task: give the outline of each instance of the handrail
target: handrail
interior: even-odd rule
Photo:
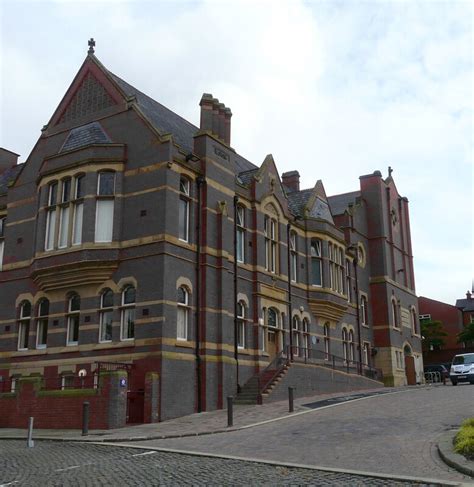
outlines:
[[[277,353],[277,354],[264,370],[260,372],[257,378],[259,395],[263,393],[268,386],[272,383],[275,378],[281,371],[284,367],[288,365],[289,361],[287,351],[284,349]],[[276,367],[275,373],[262,385],[261,382],[261,377],[264,376],[267,371],[271,370]]]

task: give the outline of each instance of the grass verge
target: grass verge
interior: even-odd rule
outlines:
[[[470,460],[474,460],[474,418],[470,418],[463,422],[459,431],[456,435],[454,441],[454,448],[455,452],[463,455]]]

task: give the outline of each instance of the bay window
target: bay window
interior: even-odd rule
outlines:
[[[99,172],[98,177],[96,207],[95,238],[95,242],[100,243],[112,242],[113,232],[114,204],[115,186],[115,172]]]

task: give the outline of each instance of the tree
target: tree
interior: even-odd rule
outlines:
[[[467,346],[468,346],[472,343],[474,343],[474,322],[472,322],[467,325],[464,328],[458,335],[458,343],[463,343]]]
[[[421,326],[421,332],[423,340],[423,349],[427,351],[430,350],[439,350],[445,343],[444,337],[448,335],[445,331],[443,327],[443,322],[436,320],[421,320],[420,324]]]

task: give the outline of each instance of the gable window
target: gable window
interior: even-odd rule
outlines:
[[[291,281],[296,282],[297,280],[297,237],[296,232],[292,231],[290,234],[289,246],[290,248],[290,269]]]
[[[237,233],[236,238],[237,242],[237,261],[242,263],[245,262],[245,208],[241,206],[237,206],[236,216],[237,218]]]
[[[245,322],[245,305],[241,300],[237,304],[237,345],[239,349],[244,349],[246,345]]]
[[[189,309],[189,294],[187,290],[182,286],[178,288],[177,305],[177,340],[188,340]]]
[[[111,242],[113,237],[114,200],[115,190],[115,172],[100,172],[98,175],[96,207],[95,238],[95,242],[102,243]]]
[[[294,315],[292,322],[293,346],[294,350],[293,354],[297,356],[300,355],[300,338],[299,334],[300,328],[300,321],[298,317]]]
[[[22,303],[20,310],[20,314],[18,334],[18,350],[28,350],[29,340],[29,336],[31,317],[31,303],[27,301]]]
[[[324,326],[323,330],[324,338],[324,342],[325,360],[329,360],[330,358],[330,327],[328,323],[327,322]]]
[[[190,182],[186,178],[180,177],[180,187],[179,210],[179,239],[188,243],[189,239],[189,228],[190,206]]]
[[[277,258],[277,221],[267,216],[265,216],[264,225],[265,249],[265,269],[275,274],[277,265],[276,266]]]
[[[367,298],[365,295],[361,295],[360,300],[360,304],[361,324],[364,326],[369,326],[368,317],[368,305]]]
[[[312,240],[311,243],[311,282],[313,286],[322,286],[322,255],[321,248],[322,242],[319,240]]]
[[[36,340],[36,348],[46,348],[47,344],[48,329],[49,303],[48,299],[42,299],[39,304],[38,309],[37,329]]]
[[[4,246],[4,234],[6,219],[5,217],[0,217],[0,271],[2,271],[3,264]]]
[[[54,182],[49,185],[48,190],[48,201],[47,203],[48,207],[46,211],[46,225],[45,246],[45,250],[50,250],[54,249],[55,242],[56,222],[56,209],[57,199],[58,183]]]
[[[134,339],[135,335],[135,313],[136,291],[134,287],[130,285],[125,288],[122,293],[121,322],[121,339],[122,341]]]
[[[350,264],[350,260],[346,258],[345,264],[345,268],[346,272],[345,276],[346,284],[346,289],[347,301],[350,303],[352,300],[351,291],[351,287]]]
[[[85,177],[82,175],[74,178],[74,187],[73,210],[73,218],[72,241],[72,245],[77,245],[81,244],[82,240],[83,211],[84,205],[84,185]]]
[[[109,289],[105,289],[101,295],[100,300],[100,314],[99,321],[100,325],[99,338],[99,342],[103,343],[112,341],[112,330],[113,308],[113,292]]]
[[[67,326],[67,345],[70,346],[78,345],[79,337],[80,310],[80,297],[76,294],[75,294],[69,298],[68,303]]]

